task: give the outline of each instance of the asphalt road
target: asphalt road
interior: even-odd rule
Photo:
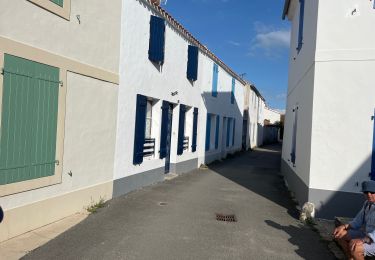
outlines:
[[[197,170],[168,181],[142,189],[112,200],[96,213],[89,216],[86,220],[39,248],[26,255],[24,259],[178,259],[335,259],[316,232],[298,222],[298,214],[279,174],[280,156],[280,146],[268,146],[268,147],[244,153],[232,158],[210,165],[208,170]],[[234,214],[238,222],[225,222],[216,220],[216,213],[223,214]]]

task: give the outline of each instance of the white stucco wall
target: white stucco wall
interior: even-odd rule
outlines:
[[[121,0],[114,0],[109,3],[98,0],[89,0],[71,1],[71,9],[70,22],[28,1],[22,0],[0,0],[0,4],[2,8],[0,19],[0,36],[24,43],[62,56],[71,58],[87,64],[93,65],[112,72],[118,73],[120,35],[120,20]],[[75,16],[80,15],[81,24]]]
[[[187,55],[187,49],[190,42],[167,22],[165,36],[165,61],[160,71],[148,59],[149,37],[149,27],[150,15],[159,15],[149,5],[142,1],[124,0],[122,14],[122,31],[120,77],[118,131],[115,166],[115,179],[116,179],[165,166],[165,159],[159,159],[158,152],[152,159],[147,159],[140,165],[133,165],[134,128],[135,124],[135,110],[129,114],[129,107],[135,107],[137,94],[141,94],[149,97],[167,101],[176,104],[173,114],[171,150],[171,163],[178,163],[199,157],[199,164],[205,162],[205,141],[207,112],[221,116],[220,121],[223,122],[223,117],[236,117],[236,139],[234,149],[241,146],[241,137],[243,105],[243,86],[236,79],[235,104],[230,104],[230,97],[232,77],[219,66],[218,89],[218,97],[214,98],[211,94],[212,88],[212,73],[213,63],[212,59],[200,51],[199,53],[198,80],[191,84],[186,77]],[[177,156],[177,145],[179,110],[178,104],[199,108],[198,121],[197,152],[192,153],[190,149],[181,155]],[[156,144],[156,151],[159,151],[160,140],[160,116],[153,118],[153,123],[159,130],[155,132]],[[187,115],[187,120],[192,120],[192,108]],[[192,122],[187,125],[187,131],[192,130]],[[172,96],[171,93],[177,91],[178,95]],[[208,153],[216,153],[213,149]],[[159,102],[156,107],[161,107]]]
[[[271,124],[274,124],[276,122],[280,122],[280,116],[281,116],[280,112],[274,110],[269,108],[266,106],[264,110],[264,118],[265,120],[269,120]]]
[[[353,0],[343,2],[338,0],[319,2],[319,9],[318,29],[316,56],[316,66],[314,90],[314,105],[312,138],[311,181],[310,186],[317,189],[336,190],[351,192],[358,192],[362,181],[368,179],[368,174],[371,169],[371,159],[373,132],[373,122],[370,117],[374,114],[375,95],[373,84],[373,70],[375,63],[375,37],[373,27],[375,20],[374,2]]]
[[[257,146],[258,144],[257,135],[258,137],[258,124],[257,124],[259,116],[258,111],[258,100],[259,98],[253,89],[251,89],[250,91],[249,100],[250,98],[249,105],[249,119],[250,117],[249,125],[249,129],[250,147],[252,148]]]
[[[305,184],[309,187],[310,169],[311,137],[312,119],[314,84],[314,68],[316,41],[318,11],[319,1],[305,1],[304,25],[303,34],[303,43],[302,48],[298,54],[297,50],[299,23],[299,1],[292,0],[288,14],[288,19],[291,20],[291,39],[287,99],[287,104],[285,118],[284,132],[282,154],[282,158]],[[291,162],[291,155],[293,133],[294,115],[293,109],[298,105],[298,113],[296,143],[296,161],[294,166]]]

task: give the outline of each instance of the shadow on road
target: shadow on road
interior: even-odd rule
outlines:
[[[295,204],[290,198],[290,194],[285,185],[283,178],[279,173],[280,169],[281,151],[281,144],[272,144],[250,151],[241,153],[240,155],[233,158],[227,159],[225,164],[219,163],[213,163],[209,165],[209,168],[224,177],[269,200],[274,202],[288,210],[289,215],[294,218],[298,218],[299,214]]]
[[[307,227],[303,226],[302,224],[299,226],[295,226],[291,225],[285,226],[279,224],[271,220],[265,220],[265,223],[270,226],[276,229],[281,230],[287,233],[290,237],[288,241],[299,248],[295,250],[296,253],[304,259],[310,260],[315,260],[317,256],[314,248],[311,244],[313,240],[312,240],[310,236],[306,236],[306,231]],[[336,259],[333,257],[332,255],[332,259]]]

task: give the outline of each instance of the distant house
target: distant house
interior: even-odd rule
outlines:
[[[339,0],[321,1],[286,0],[282,18],[288,18],[292,23],[288,96],[286,112],[284,140],[282,155],[282,171],[290,188],[301,205],[308,200],[316,205],[318,216],[329,218],[336,216],[353,216],[362,204],[363,196],[360,192],[361,181],[370,179],[370,175],[374,176],[375,169],[374,152],[374,122],[375,92],[373,76],[373,69],[375,65],[375,36],[373,26],[375,19],[374,1],[343,1]]]

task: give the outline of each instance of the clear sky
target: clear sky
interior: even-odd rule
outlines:
[[[284,110],[286,105],[286,95],[288,79],[288,64],[290,33],[290,22],[281,20],[284,0],[182,0],[167,0],[166,5],[161,5],[201,42],[238,74],[246,73],[244,78],[253,83],[265,98],[268,105],[272,108]]]

